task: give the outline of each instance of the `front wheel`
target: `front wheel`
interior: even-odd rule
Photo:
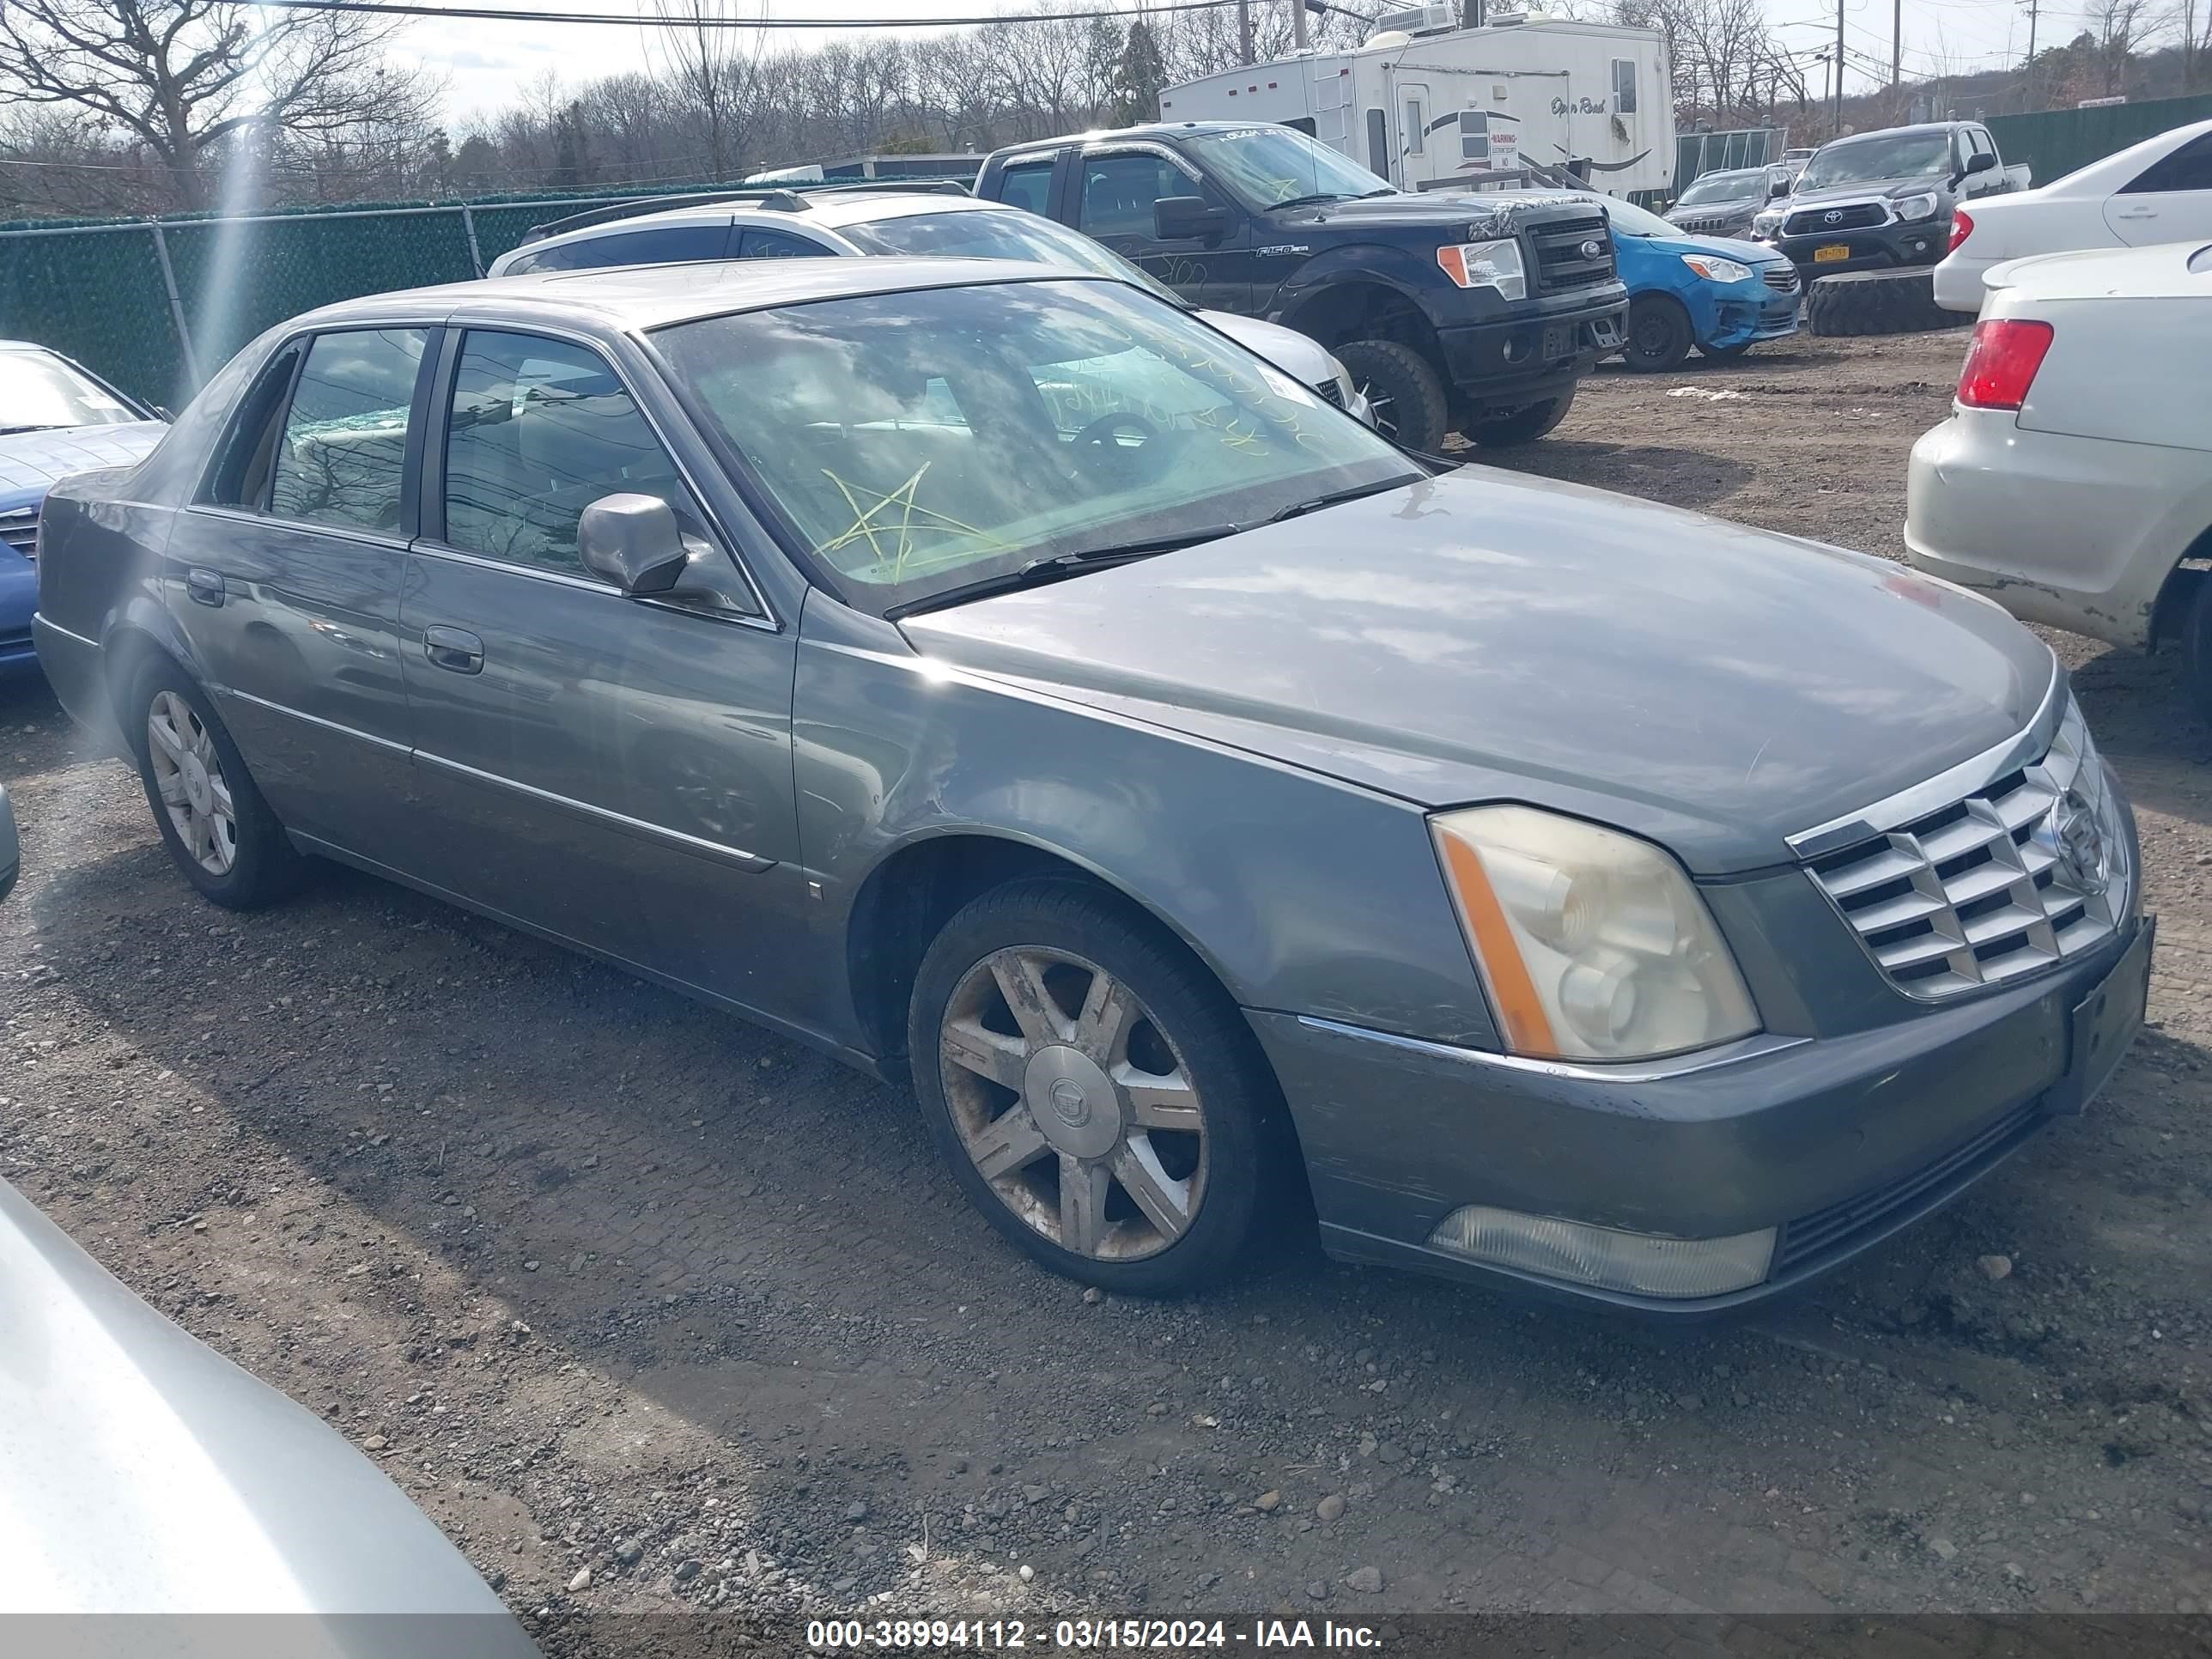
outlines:
[[[1642,373],[1668,372],[1680,367],[1694,342],[1689,318],[1680,304],[1662,295],[1646,295],[1632,302],[1628,320],[1628,338],[1623,352],[1625,364],[1632,371]]]
[[[1042,1266],[1090,1285],[1138,1295],[1182,1292],[1225,1275],[1243,1261],[1279,1191],[1279,1103],[1273,1079],[1231,1000],[1195,962],[1109,896],[1073,881],[1012,883],[979,897],[954,917],[927,951],[916,978],[908,1030],[915,1085],[939,1146],[967,1195],[1004,1237]]]
[[[1437,452],[1449,433],[1449,403],[1443,383],[1434,367],[1413,349],[1390,340],[1361,339],[1335,348],[1335,354],[1354,385],[1368,399],[1376,430],[1406,448],[1429,453]]]
[[[2203,718],[2212,722],[2212,570],[2195,577],[2196,592],[2183,624],[2182,637],[2184,679],[2188,694]]]
[[[160,659],[141,673],[130,702],[141,781],[165,845],[180,872],[204,896],[228,908],[254,908],[286,896],[297,887],[307,866],[255,785],[237,748],[203,690],[167,659]]]
[[[1572,388],[1557,398],[1484,415],[1469,421],[1463,428],[1464,436],[1477,445],[1491,447],[1510,447],[1531,442],[1549,434],[1563,421],[1574,402],[1575,392]]]

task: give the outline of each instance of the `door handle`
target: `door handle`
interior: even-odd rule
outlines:
[[[2154,207],[2145,206],[2128,206],[2114,210],[2114,216],[2121,219],[2136,220],[2154,219],[2158,216],[2159,210]]]
[[[225,581],[221,573],[210,569],[196,568],[187,570],[186,583],[189,597],[195,602],[212,607],[222,607],[225,599]]]
[[[484,658],[483,643],[479,636],[469,631],[441,625],[426,627],[422,641],[427,658],[435,665],[458,673],[476,674],[482,672]]]

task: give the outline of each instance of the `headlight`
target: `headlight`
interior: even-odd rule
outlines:
[[[1938,210],[1940,198],[1936,193],[1929,192],[1896,199],[1893,209],[1900,221],[1910,222],[1926,220],[1935,216]]]
[[[1437,250],[1437,262],[1453,283],[1462,289],[1492,288],[1506,301],[1525,299],[1525,266],[1518,241],[1506,239],[1442,246]]]
[[[1530,1057],[1587,1060],[1645,1059],[1702,1048],[1756,1032],[1759,1023],[1741,976],[1705,905],[1680,867],[1659,848],[1625,834],[1526,806],[1494,805],[1438,815],[1431,823],[1449,888],[1510,1051]]]
[[[1781,210],[1759,212],[1753,218],[1752,227],[1754,238],[1769,239],[1778,233],[1785,216]]]
[[[1747,280],[1753,275],[1749,267],[1737,261],[1702,254],[1686,254],[1680,257],[1684,264],[1699,276],[1718,283],[1733,283]]]

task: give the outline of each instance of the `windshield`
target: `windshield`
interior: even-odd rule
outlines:
[[[1952,147],[1948,131],[1878,135],[1822,149],[1808,165],[1797,182],[1797,191],[1808,192],[1838,185],[1948,174]]]
[[[1073,266],[1116,280],[1135,283],[1176,304],[1182,303],[1167,287],[1093,239],[1024,211],[972,210],[914,215],[842,227],[845,236],[875,253],[1026,260]]]
[[[1606,211],[1612,228],[1616,234],[1640,237],[1673,237],[1683,234],[1680,228],[1659,216],[1623,199],[1600,198],[1592,199]]]
[[[1759,173],[1732,173],[1704,175],[1692,183],[1679,198],[1679,205],[1755,200],[1763,195],[1765,174]]]
[[[1253,524],[1318,495],[1419,477],[1403,455],[1362,425],[1178,310],[1116,282],[1072,281],[973,285],[851,297],[690,322],[657,331],[654,343],[787,518],[832,591],[877,614],[1046,558]]]
[[[133,422],[144,417],[86,374],[47,351],[0,351],[0,431]]]
[[[1340,154],[1290,128],[1271,125],[1189,135],[1183,141],[1197,159],[1254,207],[1265,208],[1306,199],[1341,199],[1395,191],[1388,182]]]

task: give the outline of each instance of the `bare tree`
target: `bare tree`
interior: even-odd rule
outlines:
[[[714,180],[724,179],[742,170],[746,104],[763,51],[763,32],[715,27],[710,20],[728,15],[724,0],[653,0],[653,12],[660,20],[659,45],[672,91],[680,103],[696,113],[703,125],[707,161]]]
[[[0,6],[0,103],[53,106],[74,110],[144,146],[167,173],[174,205],[204,207],[212,196],[206,163],[217,146],[250,128],[308,137],[340,132],[420,101],[409,76],[387,75],[382,58],[398,26],[358,14],[266,10],[221,0],[5,0]]]

